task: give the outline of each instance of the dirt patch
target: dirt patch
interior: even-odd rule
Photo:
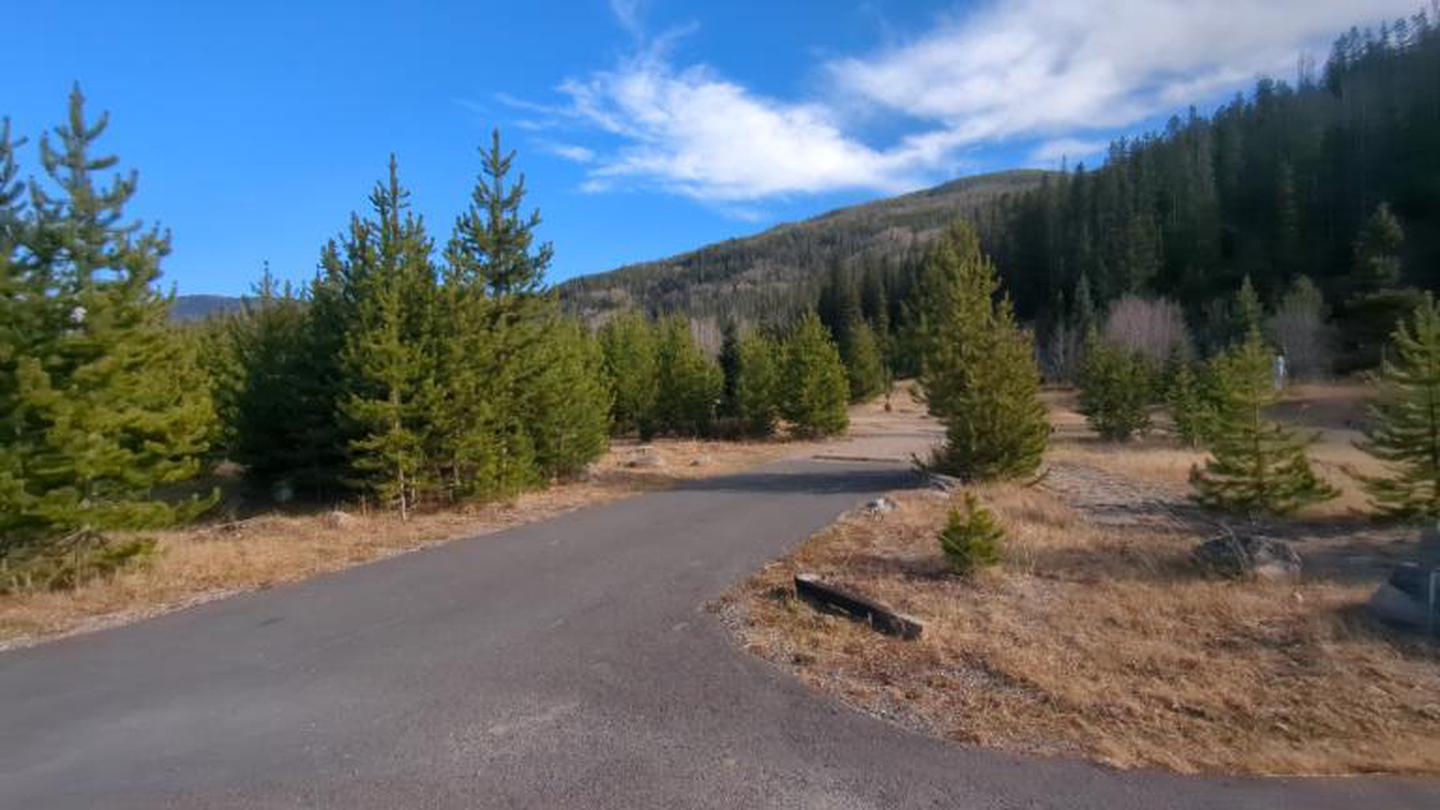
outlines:
[[[882,515],[853,512],[741,586],[725,602],[725,612],[741,644],[850,704],[926,733],[1018,753],[1085,757],[1116,767],[1161,767],[1180,772],[1268,774],[1440,773],[1440,651],[1432,644],[1389,631],[1367,618],[1362,605],[1392,563],[1414,549],[1410,532],[1322,514],[1262,527],[1291,541],[1306,560],[1306,575],[1297,585],[1217,581],[1198,576],[1187,562],[1190,549],[1217,530],[1217,517],[1192,508],[1184,498],[1183,480],[1153,474],[1159,458],[1186,451],[1163,447],[1163,437],[1118,447],[1091,442],[1057,406],[1057,438],[1048,475],[1038,487],[994,486],[975,489],[1006,526],[1010,536],[1002,567],[968,579],[946,571],[935,537],[958,494],[903,492],[891,495],[900,508]],[[817,573],[925,621],[925,635],[917,642],[898,641],[812,609],[794,598],[789,579],[798,571]]]

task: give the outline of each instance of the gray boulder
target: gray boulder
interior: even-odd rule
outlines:
[[[1284,541],[1251,534],[1228,533],[1202,543],[1192,551],[1192,560],[1199,569],[1213,575],[1237,579],[1257,579],[1269,581],[1293,581],[1299,578],[1302,566],[1301,557]]]

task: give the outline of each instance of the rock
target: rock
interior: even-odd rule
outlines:
[[[1192,551],[1192,560],[1196,566],[1207,573],[1230,578],[1250,578],[1270,581],[1295,580],[1300,576],[1302,564],[1300,556],[1285,542],[1256,535],[1238,534],[1227,534],[1204,542]]]
[[[1387,623],[1418,630],[1429,630],[1432,626],[1440,626],[1440,615],[1434,615],[1435,625],[1432,625],[1432,614],[1440,610],[1440,604],[1432,604],[1430,591],[1432,573],[1440,569],[1426,567],[1414,562],[1398,565],[1392,572],[1388,580],[1379,587],[1366,605],[1373,616]]]
[[[694,458],[689,462],[689,466],[694,467],[698,467],[707,466],[710,462],[709,456],[702,455]]]
[[[894,511],[898,506],[891,500],[885,497],[881,497],[868,502],[864,507],[867,512],[873,515]]]
[[[659,468],[665,465],[664,459],[652,448],[647,446],[636,449],[629,460],[624,465],[633,468]]]
[[[333,510],[325,515],[325,524],[331,528],[344,529],[355,527],[358,523],[358,519],[352,515],[341,510]]]

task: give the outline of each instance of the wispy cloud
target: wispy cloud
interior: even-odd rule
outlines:
[[[687,64],[671,56],[687,28],[646,37],[640,0],[610,0],[617,22],[636,38],[636,52],[609,68],[566,80],[559,89],[566,103],[554,106],[503,97],[503,103],[606,134],[613,145],[590,154],[584,189],[595,192],[624,187],[653,187],[711,203],[737,207],[773,197],[860,188],[888,193],[913,188],[951,170],[968,150],[1001,142],[1018,144],[1035,162],[1092,155],[1102,150],[1109,134],[1173,109],[1246,86],[1259,74],[1288,74],[1300,52],[1322,50],[1334,34],[1364,19],[1408,13],[1415,0],[1227,0],[1223,8],[1188,0],[1020,0],[990,2],[962,14],[937,20],[930,30],[909,40],[891,40],[877,52],[816,63],[825,91],[811,98],[781,99],[741,85],[703,63]],[[878,116],[904,123],[903,134],[878,144],[866,139],[866,125]]]
[[[1073,163],[1105,152],[1109,144],[1108,140],[1100,139],[1088,140],[1076,138],[1058,138],[1041,143],[1030,151],[1030,160],[1046,164],[1066,158]]]
[[[643,0],[609,0],[610,8],[618,23],[633,36],[637,38],[643,37],[644,31],[641,17]]]
[[[596,157],[594,150],[580,145],[556,143],[546,145],[547,150],[562,158],[579,163],[588,163],[593,161]]]

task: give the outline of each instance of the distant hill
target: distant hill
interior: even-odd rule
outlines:
[[[171,320],[178,322],[186,322],[202,320],[213,315],[236,311],[241,308],[243,299],[229,296],[196,294],[198,295],[177,295],[171,309]]]
[[[977,215],[1003,196],[1020,194],[1037,187],[1047,172],[1039,170],[1014,170],[962,178],[925,190],[832,211],[804,221],[779,225],[754,236],[724,241],[666,259],[630,265],[607,272],[573,279],[558,286],[562,297],[571,308],[595,317],[611,310],[636,307],[658,312],[683,311],[696,318],[732,314],[747,318],[783,312],[802,302],[834,262],[851,264],[897,258],[934,238],[945,224],[957,218]]]

